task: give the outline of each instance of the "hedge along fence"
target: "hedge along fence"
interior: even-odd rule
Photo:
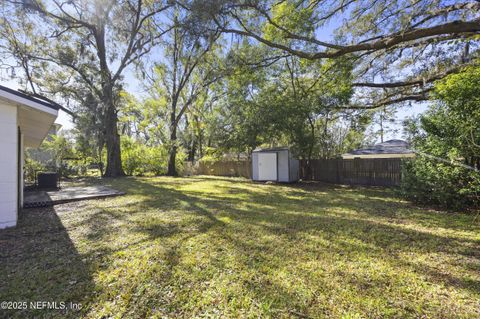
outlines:
[[[243,160],[244,161],[226,160],[221,161],[213,162],[197,162],[194,166],[191,162],[187,162],[185,166],[185,173],[188,175],[206,175],[221,176],[240,177],[251,178],[252,174],[252,166],[251,161]]]

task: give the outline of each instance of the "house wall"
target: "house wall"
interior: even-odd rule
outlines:
[[[17,221],[18,189],[18,140],[17,107],[6,103],[0,100],[0,184],[0,229],[8,227],[15,226]]]
[[[20,191],[19,196],[20,196],[19,201],[19,205],[22,209],[23,208],[24,196],[24,191],[23,193],[24,187],[24,183],[25,179],[24,175],[25,157],[24,136],[23,132],[22,134],[21,132],[19,144],[20,142],[20,167],[18,168],[20,171],[20,178],[19,183],[20,181],[20,188],[19,186]]]

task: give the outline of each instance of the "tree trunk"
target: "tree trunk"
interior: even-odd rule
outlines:
[[[195,161],[196,145],[196,140],[194,139],[191,144],[190,149],[188,155],[188,159],[186,160],[193,162]]]
[[[200,131],[198,141],[199,158],[201,159],[203,156],[203,131]]]
[[[125,176],[122,166],[121,155],[120,138],[117,125],[118,119],[114,102],[114,92],[113,94],[114,85],[108,65],[106,52],[105,29],[104,21],[100,21],[98,26],[95,30],[95,38],[97,49],[97,54],[100,64],[100,69],[102,80],[102,102],[105,109],[105,142],[107,150],[107,164],[104,177],[114,177]]]
[[[196,122],[194,116],[194,120],[193,124],[189,122],[187,114],[184,115],[185,121],[185,131],[189,132],[189,129],[192,133],[190,134],[191,138],[191,141],[188,141],[188,148],[187,161],[191,162],[193,163],[195,159],[196,148],[196,144],[195,127],[197,127]],[[190,126],[194,126],[191,129]]]
[[[172,143],[169,154],[168,168],[167,173],[168,176],[177,176],[176,165],[176,155],[177,151],[176,140],[176,127],[172,132],[170,138],[171,143]]]
[[[176,112],[175,110],[176,108],[174,103],[173,111],[171,113],[171,123],[170,144],[171,144],[169,154],[168,167],[167,172],[167,176],[177,176],[176,165],[177,142],[177,133]]]
[[[310,143],[308,151],[307,159],[306,172],[306,176],[307,174],[308,178],[311,178],[311,171],[312,173],[311,167],[311,163],[313,151],[313,149],[315,141],[315,126],[313,121],[309,114],[308,116],[307,114],[310,127],[311,137]]]
[[[380,115],[380,133],[381,143],[385,142],[384,141],[384,134],[383,121],[384,119],[382,113]]]
[[[104,176],[107,177],[116,177],[125,176],[122,166],[121,156],[120,137],[118,133],[117,123],[118,121],[117,115],[111,99],[106,101],[107,105],[106,104],[105,132],[105,139],[107,151],[107,165]]]

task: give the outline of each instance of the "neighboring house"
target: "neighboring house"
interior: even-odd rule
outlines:
[[[402,140],[394,139],[395,140],[390,140],[383,143],[375,144],[374,146],[360,149],[357,149],[350,152],[342,155],[342,159],[347,159],[362,158],[366,159],[371,158],[408,158],[415,157],[415,153],[409,149],[409,145],[406,141]]]
[[[25,147],[38,147],[46,136],[58,115],[59,106],[55,104],[0,85],[0,148],[3,150],[0,153],[0,228],[15,226],[18,219],[18,210],[23,206],[23,177],[24,151]]]

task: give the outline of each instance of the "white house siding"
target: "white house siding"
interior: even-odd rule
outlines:
[[[25,181],[24,174],[25,159],[24,161],[25,154],[24,139],[24,133],[20,134],[20,162],[19,161],[20,166],[18,169],[20,170],[20,174],[19,181],[21,183],[19,188],[20,190],[19,197],[20,195],[19,203],[21,208],[23,208],[24,194],[23,190],[24,188],[24,179]]]
[[[18,177],[17,173],[18,165],[18,143],[17,107],[0,101],[0,188],[0,228],[15,226],[17,221],[18,185]]]

